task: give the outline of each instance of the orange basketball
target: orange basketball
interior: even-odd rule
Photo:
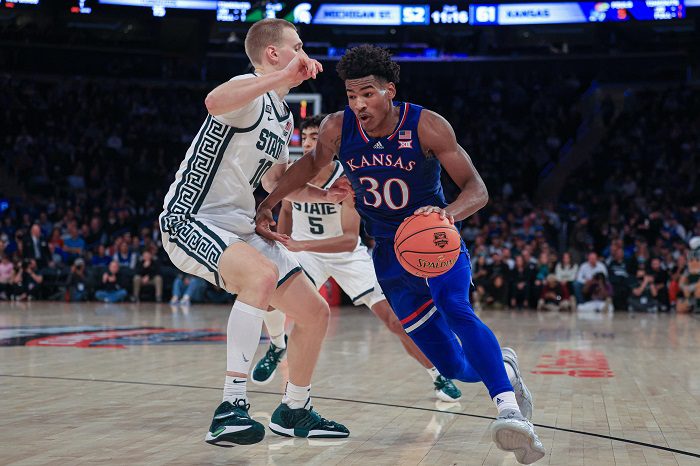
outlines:
[[[416,276],[424,278],[436,277],[450,270],[457,260],[460,253],[461,241],[460,235],[454,226],[450,224],[448,219],[441,220],[438,213],[432,213],[426,216],[422,215],[414,215],[405,219],[399,227],[395,236],[394,248],[396,256],[405,270]]]

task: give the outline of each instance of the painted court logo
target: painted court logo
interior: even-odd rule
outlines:
[[[609,378],[614,377],[614,373],[610,368],[606,356],[602,351],[594,350],[559,350],[556,355],[550,354],[545,354],[541,356],[540,362],[531,373],[546,375],[566,375],[579,378]]]
[[[0,327],[0,346],[32,346],[55,347],[110,348],[122,349],[128,346],[176,344],[196,344],[225,342],[227,336],[218,329],[179,329],[156,327],[110,327],[88,326],[60,326],[54,327],[28,326],[26,327]]]

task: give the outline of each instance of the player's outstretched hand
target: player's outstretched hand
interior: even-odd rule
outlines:
[[[295,57],[285,68],[284,70],[287,74],[290,87],[295,87],[299,85],[304,81],[311,78],[315,79],[318,73],[322,72],[323,70],[321,63],[316,60],[310,58],[301,50]]]
[[[351,184],[346,176],[341,176],[335,181],[327,191],[326,197],[328,202],[338,204],[344,200],[348,197],[353,195],[353,190]]]
[[[278,241],[284,244],[290,239],[289,236],[272,231],[270,227],[276,225],[272,213],[271,209],[261,204],[258,208],[255,220],[256,226],[255,231],[264,238],[274,241]]]
[[[427,216],[431,213],[438,213],[441,219],[449,219],[450,224],[454,224],[454,217],[447,213],[445,209],[435,206],[425,206],[417,209],[414,213],[414,215],[422,215]]]

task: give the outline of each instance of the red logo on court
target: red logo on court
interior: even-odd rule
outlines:
[[[533,374],[554,375],[567,375],[572,377],[587,378],[607,378],[614,377],[614,373],[610,368],[606,357],[603,352],[596,350],[561,350],[555,355],[549,354],[545,354],[541,356],[540,362],[532,372]]]
[[[117,348],[122,349],[127,346],[140,345],[173,344],[217,343],[226,341],[226,335],[218,329],[177,329],[157,327],[121,327],[107,328],[96,326],[81,326],[31,327],[0,327],[0,346],[21,346],[103,348]]]

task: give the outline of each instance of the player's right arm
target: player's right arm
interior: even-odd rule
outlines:
[[[337,112],[330,115],[323,120],[319,129],[318,140],[315,150],[305,155],[291,166],[278,181],[274,189],[258,206],[256,218],[256,230],[260,235],[269,239],[285,242],[288,238],[270,230],[270,225],[274,225],[272,209],[285,197],[305,186],[307,182],[317,175],[322,168],[330,163],[339,149],[342,132],[343,112]]]
[[[297,86],[306,79],[315,78],[318,72],[322,72],[322,65],[317,61],[310,58],[301,51],[284,69],[263,75],[246,79],[236,79],[228,81],[220,85],[210,92],[205,99],[205,105],[209,113],[214,116],[222,115],[242,108],[260,96],[274,89],[286,88],[290,89]]]

